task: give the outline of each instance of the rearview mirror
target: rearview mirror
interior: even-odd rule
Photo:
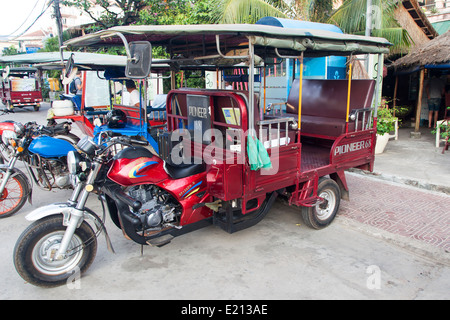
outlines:
[[[65,77],[69,77],[74,67],[74,57],[73,59],[74,54],[72,53],[66,63],[65,68]]]
[[[151,43],[146,41],[138,41],[129,43],[129,50],[131,59],[128,60],[125,71],[125,76],[132,79],[139,79],[146,78],[150,74],[151,66],[152,52]]]

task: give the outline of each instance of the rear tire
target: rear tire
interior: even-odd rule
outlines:
[[[312,228],[317,229],[322,229],[328,226],[334,219],[339,209],[341,196],[341,192],[339,186],[334,180],[327,178],[328,179],[319,180],[317,195],[325,200],[323,202],[312,207],[302,207],[302,217],[306,225]]]
[[[41,287],[54,287],[62,285],[68,282],[73,275],[78,272],[82,273],[86,271],[92,263],[95,257],[97,249],[97,241],[95,233],[89,224],[85,220],[75,232],[68,249],[68,256],[61,261],[50,259],[56,252],[66,229],[63,225],[63,215],[53,215],[44,218],[33,223],[22,233],[18,240],[14,249],[14,262],[16,270],[23,279],[34,285]]]

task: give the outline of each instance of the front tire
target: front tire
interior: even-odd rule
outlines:
[[[19,174],[13,175],[9,177],[8,181],[3,191],[0,195],[0,219],[8,217],[14,214],[20,210],[24,205],[30,192],[28,183],[25,177]],[[6,173],[5,169],[0,169],[0,176],[3,180]]]
[[[339,209],[341,196],[341,192],[339,186],[334,180],[327,178],[328,179],[319,180],[317,195],[325,200],[324,201],[312,207],[302,207],[302,217],[306,225],[312,228],[317,229],[322,229],[328,226],[334,219]]]
[[[62,285],[77,272],[84,273],[92,263],[95,257],[97,249],[97,242],[95,233],[89,224],[84,221],[79,228],[77,228],[72,238],[65,259],[58,261],[53,258],[58,249],[66,228],[63,224],[63,215],[53,215],[34,222],[22,233],[18,240],[14,249],[14,262],[16,270],[23,279],[34,285],[41,287],[54,287]]]

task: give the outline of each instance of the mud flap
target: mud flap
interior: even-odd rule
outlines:
[[[231,234],[235,232],[240,231],[255,225],[261,221],[265,217],[267,213],[270,209],[279,194],[276,191],[271,194],[256,212],[243,215],[241,214],[236,216],[229,202],[225,207],[225,212],[220,213],[220,217],[218,213],[215,213],[213,221],[214,225],[218,226],[225,231]]]
[[[341,198],[344,200],[350,201],[349,194],[349,189],[347,185],[345,174],[345,171],[341,170],[340,170],[335,173],[330,174],[330,178],[334,180],[338,185],[340,187],[341,193]]]

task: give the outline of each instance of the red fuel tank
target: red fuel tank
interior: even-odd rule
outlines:
[[[164,163],[160,158],[154,155],[147,149],[140,147],[133,148],[127,148],[118,153],[113,159],[113,163],[108,172],[108,178],[117,183],[123,186],[128,186],[140,184],[155,184],[165,179],[168,177],[163,167]]]

